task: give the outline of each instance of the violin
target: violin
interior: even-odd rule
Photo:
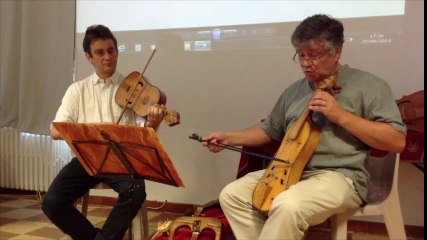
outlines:
[[[298,182],[307,163],[311,157],[318,144],[320,136],[320,130],[313,122],[311,118],[311,111],[307,105],[292,127],[287,131],[274,158],[286,160],[286,162],[282,161],[272,160],[259,181],[253,193],[252,200],[253,207],[266,216],[273,202],[277,195],[287,189],[294,184]],[[336,84],[337,77],[337,73],[325,79],[316,91],[322,90],[327,91],[334,95],[341,88]]]
[[[167,98],[165,94],[157,87],[153,85],[145,79],[143,75],[149,63],[155,52],[155,49],[154,49],[142,73],[140,73],[137,71],[132,72],[128,75],[125,78],[121,83],[116,93],[115,98],[116,103],[123,108],[122,112],[117,122],[119,122],[123,114],[125,109],[131,109],[137,114],[141,116],[147,116],[149,112],[150,107],[156,104],[160,105],[160,108],[164,111],[164,116],[163,120],[167,122],[169,126],[174,126],[180,123],[180,116],[178,112],[174,111],[168,111],[165,106]]]

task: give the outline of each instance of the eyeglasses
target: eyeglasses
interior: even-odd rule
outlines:
[[[302,62],[306,61],[311,64],[317,64],[320,59],[330,53],[329,49],[328,51],[325,52],[317,56],[302,56],[297,53],[299,52],[295,52],[295,53],[292,59],[295,63],[304,63]]]

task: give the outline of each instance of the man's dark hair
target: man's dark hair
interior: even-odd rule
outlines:
[[[91,25],[93,26],[89,26],[86,30],[85,35],[83,42],[83,48],[85,53],[87,53],[91,55],[90,48],[91,43],[96,40],[99,39],[107,40],[110,39],[114,42],[114,45],[117,51],[117,41],[115,37],[108,27],[107,27],[103,25]]]
[[[301,45],[315,41],[323,41],[327,42],[329,46],[335,48],[342,47],[344,41],[344,34],[343,36],[344,29],[343,24],[339,21],[326,15],[321,14],[317,14],[303,20],[296,28],[293,33],[291,39],[292,45],[297,49],[301,47]]]

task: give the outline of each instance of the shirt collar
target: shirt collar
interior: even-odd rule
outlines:
[[[111,77],[107,78],[109,80],[115,85],[119,84],[121,79],[121,75],[116,71]],[[95,71],[94,71],[91,77],[91,78],[93,85],[95,85],[99,83],[103,83],[103,80],[97,75]]]

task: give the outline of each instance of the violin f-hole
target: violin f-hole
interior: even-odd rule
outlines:
[[[129,93],[130,93],[131,89],[131,87],[129,84],[126,89],[126,92]],[[142,88],[144,85],[140,80],[137,84],[141,86]]]

